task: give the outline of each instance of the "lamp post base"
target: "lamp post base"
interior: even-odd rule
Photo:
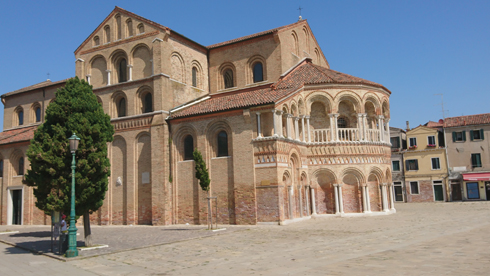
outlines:
[[[75,225],[75,221],[72,222],[70,222],[70,227],[68,231],[68,249],[65,254],[67,258],[75,257],[78,256],[77,243],[77,228],[74,226],[71,225]]]
[[[70,249],[66,251],[65,256],[68,258],[77,257],[78,255],[78,250],[72,250]]]

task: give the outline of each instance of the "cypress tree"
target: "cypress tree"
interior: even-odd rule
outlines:
[[[53,211],[60,211],[66,214],[70,214],[71,169],[72,155],[69,148],[69,138],[74,133],[81,138],[76,154],[75,193],[75,205],[77,217],[84,215],[84,223],[85,241],[87,246],[91,246],[91,236],[89,215],[99,209],[103,204],[108,185],[108,178],[110,174],[110,164],[107,151],[107,143],[113,140],[114,129],[110,122],[110,118],[103,110],[92,90],[92,86],[76,77],[68,80],[65,86],[57,90],[54,101],[48,105],[44,123],[38,127],[27,151],[27,156],[30,162],[30,168],[25,176],[25,183],[33,187],[37,207],[49,215]]]
[[[196,148],[193,152],[193,158],[195,162],[195,169],[196,171],[195,176],[199,181],[199,183],[203,191],[209,192],[210,186],[210,182],[208,170],[201,154]]]

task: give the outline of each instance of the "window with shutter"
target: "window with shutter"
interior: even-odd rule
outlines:
[[[478,167],[482,167],[481,161],[481,157],[480,153],[475,153],[477,154],[471,154],[471,158],[472,166],[473,168]]]

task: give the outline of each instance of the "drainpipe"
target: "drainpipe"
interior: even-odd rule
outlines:
[[[446,161],[447,174],[446,179],[446,200],[447,202],[451,201],[452,190],[451,189],[449,182],[450,169],[449,165],[448,152],[447,153],[448,145],[446,140],[445,125],[445,119],[444,119],[442,128],[443,134],[443,138],[445,145],[444,149]]]

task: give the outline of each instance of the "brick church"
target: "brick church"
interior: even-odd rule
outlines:
[[[382,85],[330,69],[329,65],[306,20],[300,20],[289,25],[208,46],[204,46],[169,28],[116,7],[75,51],[76,76],[89,82],[105,112],[110,115],[115,131],[114,140],[109,146],[111,174],[103,207],[92,215],[91,222],[102,225],[132,225],[207,224],[207,194],[201,190],[194,175],[193,149],[199,149],[205,160],[211,177],[211,195],[217,197],[218,224],[281,224],[317,216],[338,216],[387,214],[395,212],[392,194],[391,158],[389,128],[389,90]],[[35,130],[43,121],[46,108],[53,99],[56,90],[64,85],[66,80],[54,82],[49,80],[1,95],[4,106],[4,130],[0,134],[1,224],[49,224],[51,219],[36,208],[32,188],[22,184],[23,176],[29,165],[26,152]]]

